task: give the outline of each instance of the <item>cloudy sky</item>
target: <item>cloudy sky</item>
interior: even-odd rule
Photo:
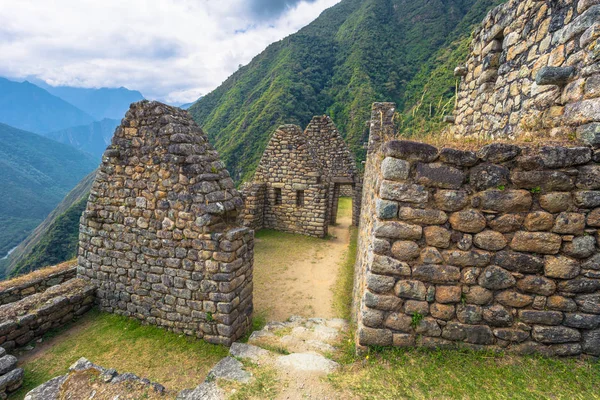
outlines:
[[[246,64],[269,44],[291,34],[312,21],[324,10],[341,0],[0,0],[0,76],[16,79],[38,78],[52,85],[65,85],[81,87],[126,87],[139,90],[148,98],[172,102],[187,102],[192,101],[214,89],[242,64]]]

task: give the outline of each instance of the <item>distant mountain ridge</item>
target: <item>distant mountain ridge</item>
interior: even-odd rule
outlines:
[[[26,81],[21,83],[8,80],[0,77],[0,122],[27,131],[42,134],[74,126],[89,124],[94,121],[93,117],[64,100],[33,84]]]
[[[0,189],[0,227],[0,258],[5,256],[8,251],[19,243],[49,214],[71,189],[86,175],[96,168],[97,163],[92,156],[66,145],[30,132],[25,131],[0,123]]]
[[[116,127],[120,124],[120,120],[112,119],[107,118],[87,125],[72,127],[57,131],[48,133],[46,136],[51,139],[70,145],[77,149],[88,153],[95,157],[99,161],[106,148],[110,143]]]

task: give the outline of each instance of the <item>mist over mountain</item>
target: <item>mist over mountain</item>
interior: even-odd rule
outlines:
[[[99,161],[106,148],[110,143],[116,127],[120,124],[120,120],[106,118],[100,121],[97,121],[90,124],[72,127],[49,133],[46,136],[51,139],[67,144],[77,149],[91,154],[95,159]]]

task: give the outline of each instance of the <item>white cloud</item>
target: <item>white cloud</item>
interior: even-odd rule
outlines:
[[[0,76],[16,78],[35,77],[54,85],[66,85],[84,87],[126,87],[139,90],[147,97],[174,102],[189,102],[215,88],[242,64],[246,64],[269,44],[291,34],[312,21],[325,9],[335,4],[340,0],[150,0],[0,0]],[[272,6],[279,1],[278,6],[268,13],[259,7]]]

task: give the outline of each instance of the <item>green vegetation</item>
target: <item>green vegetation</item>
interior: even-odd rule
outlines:
[[[135,320],[121,316],[103,313],[92,310],[76,323],[47,335],[39,350],[35,350],[23,356],[21,363],[25,371],[24,385],[11,399],[22,399],[29,390],[52,378],[66,373],[69,367],[81,357],[85,357],[91,361],[106,368],[114,368],[120,372],[130,372],[162,384],[168,389],[176,392],[186,388],[193,388],[199,384],[217,361],[229,353],[226,347],[209,344],[200,340],[176,334],[154,326],[145,326]]]
[[[86,206],[87,198],[82,198],[65,212],[53,221],[47,232],[37,244],[33,247],[31,252],[17,263],[15,268],[10,273],[11,277],[31,272],[43,267],[56,264],[74,258],[77,253],[78,240],[79,234],[78,230],[71,229],[78,226],[80,217]]]
[[[334,289],[334,308],[338,317],[351,320],[351,310],[353,298],[354,270],[357,251],[357,247],[358,231],[357,227],[350,226],[350,242],[344,259],[340,267]],[[352,201],[350,198],[340,198],[339,204],[338,213],[351,213]]]
[[[42,221],[73,187],[87,174],[95,168],[96,164],[90,156],[63,144],[58,143],[35,134],[0,124],[0,166],[2,170],[0,177],[0,222],[3,228],[0,237],[0,258],[22,241],[33,228]]]
[[[359,160],[365,156],[362,144],[367,138],[371,104],[375,101],[395,101],[401,116],[397,120],[402,132],[413,136],[425,132],[438,131],[442,128],[441,117],[452,110],[455,82],[453,68],[466,59],[470,31],[499,0],[452,0],[444,2],[388,0],[345,0],[322,13],[315,21],[295,34],[271,45],[248,64],[242,67],[215,90],[198,101],[189,109],[198,123],[204,128],[236,180],[245,180],[252,174],[272,132],[280,123],[294,123],[305,127],[313,115],[330,114]]]
[[[490,353],[464,350],[437,350],[392,348],[380,349],[371,349],[367,356],[355,356],[352,346],[348,345],[345,357],[342,361],[347,363],[341,370],[328,378],[335,388],[349,391],[361,399],[429,399],[433,398],[456,399],[600,399],[600,366],[599,361],[571,359],[549,359],[536,356],[525,356],[521,357]]]

